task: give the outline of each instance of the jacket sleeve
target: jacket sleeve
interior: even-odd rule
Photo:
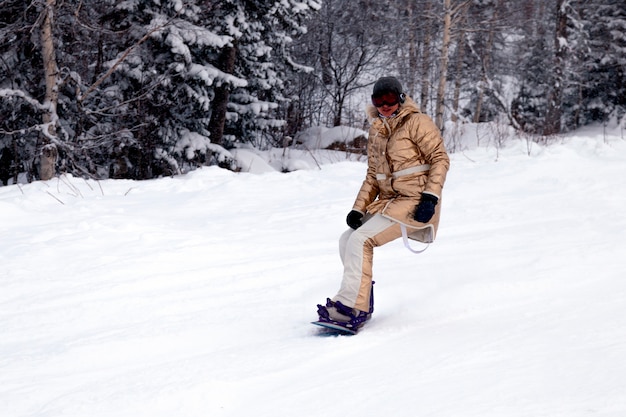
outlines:
[[[371,134],[368,143],[368,167],[366,176],[357,195],[353,208],[353,209],[365,214],[367,210],[367,206],[375,200],[379,193],[378,182],[376,178],[376,169],[374,161],[376,160],[376,156],[372,154],[374,147],[370,146],[371,140]]]
[[[430,164],[428,179],[423,192],[435,195],[440,198],[450,164],[450,160],[446,151],[440,131],[428,116],[421,114],[418,119],[417,130],[415,141],[427,164]]]

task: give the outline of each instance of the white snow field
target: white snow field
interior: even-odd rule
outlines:
[[[598,128],[576,132],[549,146],[534,145],[529,153],[524,141],[513,141],[500,150],[488,146],[451,154],[452,164],[444,192],[442,221],[437,241],[419,256],[407,251],[400,240],[375,250],[376,309],[372,321],[356,336],[322,337],[310,321],[316,318],[316,304],[335,294],[342,276],[337,241],[366,170],[365,161],[308,161],[310,168],[293,172],[235,173],[210,166],[183,176],[141,182],[121,180],[94,181],[65,176],[50,181],[0,187],[0,416],[7,417],[231,417],[308,416],[481,417],[626,417],[626,143],[620,131],[604,133]]]

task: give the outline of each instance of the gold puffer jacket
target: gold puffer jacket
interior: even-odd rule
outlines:
[[[409,238],[427,243],[434,241],[439,223],[442,203],[442,191],[450,162],[439,130],[428,116],[421,113],[414,101],[407,96],[396,116],[385,119],[379,117],[376,108],[369,106],[367,110],[368,115],[372,120],[368,140],[368,171],[355,201],[353,209],[363,213],[380,214],[407,226]],[[423,192],[437,196],[439,200],[433,218],[427,223],[420,223],[413,219],[414,212]]]

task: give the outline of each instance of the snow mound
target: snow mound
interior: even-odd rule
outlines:
[[[266,160],[251,149],[236,149],[231,151],[231,152],[234,157],[238,167],[244,172],[247,172],[257,174],[262,174],[268,172],[272,172],[276,171]]]
[[[342,143],[346,144],[354,142],[354,140],[360,137],[367,138],[367,132],[363,130],[346,126],[337,126],[332,128],[318,127],[312,127],[301,132],[296,137],[296,142],[301,144],[308,149],[325,149],[334,144],[338,143]]]

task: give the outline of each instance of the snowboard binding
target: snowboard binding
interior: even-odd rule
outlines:
[[[369,311],[367,312],[354,309],[346,306],[339,301],[334,301],[327,297],[326,305],[317,304],[317,312],[319,317],[319,321],[313,323],[320,325],[329,324],[335,328],[339,327],[345,329],[354,335],[370,318],[374,310],[373,282],[370,296]]]

